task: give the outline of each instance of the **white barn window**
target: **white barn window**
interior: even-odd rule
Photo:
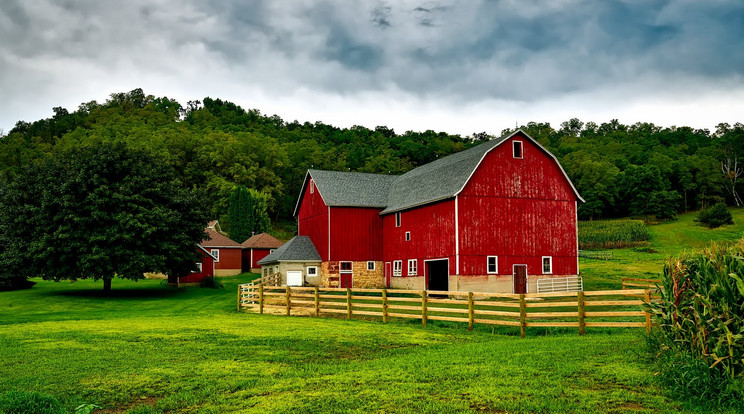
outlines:
[[[542,259],[542,273],[545,274],[552,274],[552,257],[550,256],[543,256]]]
[[[211,249],[211,254],[214,258],[215,263],[216,262],[219,262],[219,249]]]
[[[415,259],[409,259],[408,262],[408,276],[413,276],[417,275],[417,260]]]
[[[498,274],[498,257],[496,256],[488,256],[487,259],[487,274]]]
[[[523,157],[523,145],[522,141],[513,141],[513,158],[520,159],[524,158]]]
[[[398,261],[393,261],[393,276],[402,276],[402,260],[396,260]]]

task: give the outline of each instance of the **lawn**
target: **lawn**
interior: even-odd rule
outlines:
[[[166,287],[160,279],[135,282],[115,280],[111,296],[102,297],[101,282],[39,282],[33,289],[0,294],[0,390],[34,390],[55,396],[71,411],[81,403],[97,403],[106,413],[349,412],[683,412],[693,409],[670,399],[657,384],[651,358],[645,351],[642,329],[590,329],[582,338],[573,330],[528,328],[526,339],[520,339],[517,329],[494,330],[483,325],[468,333],[464,325],[432,321],[425,329],[416,321],[382,323],[369,321],[248,314],[235,312],[237,284],[250,280],[255,274],[221,279],[224,289]],[[692,215],[683,215],[676,221],[650,227],[652,252],[625,248],[615,251],[616,261],[580,260],[587,289],[619,288],[622,276],[653,277],[659,273],[665,256],[686,248],[701,247],[713,240],[734,240],[744,231],[744,210],[734,210],[735,225],[712,231],[695,225]]]
[[[31,290],[0,293],[0,390],[34,390],[54,395],[71,409],[82,403],[96,403],[110,412],[156,413],[163,412],[437,412],[620,412],[646,410],[673,412],[681,409],[656,387],[649,362],[644,355],[641,331],[594,331],[585,336],[537,329],[528,332],[527,339],[519,339],[517,331],[495,333],[485,327],[469,333],[463,326],[432,323],[425,329],[415,322],[384,324],[367,321],[246,314],[234,312],[236,284],[248,278],[224,278],[225,289],[192,288],[172,289],[155,280],[132,282],[115,280],[113,297],[101,297],[101,284],[88,281],[54,283],[41,281]]]

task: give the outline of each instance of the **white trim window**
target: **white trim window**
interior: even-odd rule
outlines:
[[[211,249],[210,253],[214,258],[214,262],[219,262],[219,249]]]
[[[487,274],[498,274],[498,256],[487,256]]]
[[[350,261],[341,261],[339,264],[340,273],[346,274],[350,274],[353,273],[353,263]]]
[[[523,157],[523,143],[522,141],[518,141],[514,140],[512,144],[513,144],[513,158],[518,159],[522,159]]]
[[[307,274],[307,276],[314,277],[318,275],[318,267],[316,266],[307,266],[306,270]]]
[[[417,274],[417,259],[409,259],[408,262],[408,276],[416,276]]]
[[[393,261],[393,276],[399,277],[402,276],[402,260],[395,260],[397,261]]]
[[[194,273],[202,273],[203,266],[202,262],[197,262],[199,263],[196,263],[197,270],[191,272]]]
[[[552,256],[543,256],[542,259],[542,273],[545,274],[552,274]]]
[[[374,271],[376,266],[374,261],[367,261],[367,270],[370,271]]]
[[[401,227],[402,222],[401,213],[402,212],[396,212],[395,215],[395,227]]]
[[[310,194],[314,194],[315,190],[315,186],[314,181],[313,179],[310,179],[309,184],[310,188],[309,190]]]
[[[407,231],[405,234],[405,241],[410,241],[411,239],[411,235],[410,231]]]

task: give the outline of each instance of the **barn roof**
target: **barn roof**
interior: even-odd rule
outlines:
[[[206,228],[204,232],[208,234],[208,238],[203,240],[200,245],[204,247],[238,248],[242,248],[241,244],[234,241],[210,228]]]
[[[307,175],[313,178],[326,205],[331,206],[347,206],[376,207],[385,209],[379,214],[387,214],[454,197],[461,192],[487,153],[509,139],[518,134],[528,139],[555,161],[571,187],[578,200],[583,201],[555,156],[522,130],[484,143],[434,161],[416,168],[400,176],[309,170]],[[308,181],[307,176],[295,211],[296,216]]]
[[[274,249],[279,247],[283,245],[283,242],[272,236],[266,233],[260,233],[250,237],[241,244],[244,248],[263,249]]]
[[[305,192],[305,187],[308,182],[308,177],[312,178],[326,206],[363,207],[386,208],[391,184],[399,177],[395,175],[375,174],[352,172],[327,171],[310,169],[307,173],[294,214],[298,213],[300,204]]]
[[[286,243],[262,259],[257,262],[261,265],[276,262],[287,261],[320,262],[321,258],[309,237],[305,236],[295,236]]]

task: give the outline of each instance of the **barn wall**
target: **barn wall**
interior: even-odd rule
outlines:
[[[213,277],[213,258],[200,249],[197,249],[200,255],[200,259],[197,263],[202,262],[202,272],[194,272],[179,278],[169,277],[169,285],[198,284],[207,277]]]
[[[262,267],[258,264],[258,261],[264,258],[269,255],[271,249],[248,249],[248,250],[252,250],[252,257],[253,257],[252,261],[251,268],[258,268]],[[250,255],[250,251],[249,252]]]
[[[308,236],[315,246],[323,261],[328,261],[328,208],[324,202],[320,193],[316,188],[313,194],[310,193],[310,186],[306,184],[298,213],[298,235],[303,236]]]
[[[450,258],[450,275],[455,273],[455,268],[454,199],[451,199],[401,212],[401,227],[395,227],[395,214],[390,214],[383,216],[383,228],[385,239],[383,255],[385,262],[403,260],[403,277],[407,276],[407,259],[418,259],[418,275],[424,274],[424,260],[442,258]],[[411,231],[411,241],[405,241],[405,235],[407,231]]]
[[[378,213],[383,209],[373,208],[331,207],[330,212],[331,234],[331,255],[330,260],[337,261],[378,261],[383,259],[382,247],[383,243],[382,226],[382,219]]]
[[[487,256],[492,255],[498,256],[498,275],[511,275],[513,264],[527,264],[529,275],[542,275],[541,256],[553,256],[553,275],[574,275],[578,273],[577,262],[577,246],[576,197],[555,161],[528,140],[517,137],[512,139],[523,140],[523,159],[513,159],[511,142],[504,143],[488,154],[458,197],[460,275],[483,275],[487,273]]]
[[[215,263],[215,276],[229,276],[241,273],[242,269],[242,248],[219,248],[219,261]],[[206,249],[211,250],[211,247]]]

